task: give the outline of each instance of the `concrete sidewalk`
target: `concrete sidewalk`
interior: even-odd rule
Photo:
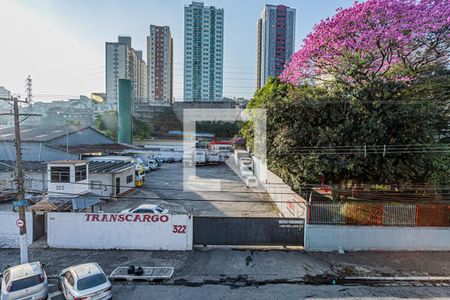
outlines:
[[[44,264],[49,276],[56,276],[61,270],[70,265],[88,262],[98,262],[108,275],[117,266],[139,265],[144,266],[167,266],[175,268],[174,276],[170,282],[176,284],[193,284],[239,282],[245,281],[259,283],[320,282],[321,277],[326,282],[327,278],[343,276],[450,276],[450,252],[357,252],[341,254],[332,252],[324,253],[310,253],[299,251],[271,250],[267,251],[215,249],[202,248],[191,251],[145,251],[99,250],[30,249],[30,261],[39,261]],[[19,249],[0,249],[0,271],[11,265],[19,264]]]

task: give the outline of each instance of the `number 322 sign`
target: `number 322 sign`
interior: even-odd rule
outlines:
[[[173,228],[172,232],[175,233],[183,234],[186,233],[186,225],[173,225]]]

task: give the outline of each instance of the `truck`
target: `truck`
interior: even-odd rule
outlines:
[[[208,157],[208,163],[211,164],[219,164],[221,160],[219,153],[220,152],[214,151],[210,151]]]
[[[206,158],[206,153],[205,151],[197,150],[195,152],[195,161],[196,165],[205,165],[207,161]]]
[[[213,141],[208,144],[208,146],[209,150],[218,152],[220,157],[222,157],[224,161],[230,157],[232,155],[233,151],[233,147],[231,143],[231,141]]]

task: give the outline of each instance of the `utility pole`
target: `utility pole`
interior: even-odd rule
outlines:
[[[15,131],[16,160],[17,184],[17,200],[21,201],[25,199],[24,178],[22,158],[20,128],[19,110],[18,99],[14,97],[13,102],[13,108]],[[26,215],[26,206],[21,205],[19,208],[19,220],[22,220],[23,224],[20,228],[20,258],[22,264],[28,263],[28,251],[27,238]]]
[[[19,102],[27,103],[27,101],[20,101],[17,97],[13,97],[9,99],[5,98],[0,98],[0,100],[13,101],[13,110],[15,133],[16,161],[16,170],[17,192],[17,203],[19,203],[19,218],[16,223],[20,230],[20,237],[19,241],[20,247],[20,259],[22,264],[28,263],[28,249],[27,238],[26,215],[26,205],[22,202],[25,200],[24,177],[23,167],[21,146],[20,123],[21,123],[20,116],[26,116],[25,118],[32,116],[40,116],[37,114],[19,114]],[[1,115],[11,115],[11,113],[2,113]]]

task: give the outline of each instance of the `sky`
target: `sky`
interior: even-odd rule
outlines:
[[[88,95],[92,92],[105,92],[105,41],[116,41],[118,35],[131,36],[133,49],[142,50],[146,58],[146,37],[149,33],[149,24],[170,26],[174,44],[174,95],[177,101],[182,99],[183,77],[183,66],[184,6],[192,2],[187,0],[0,0],[0,84],[16,94],[25,94],[25,80],[28,75],[32,76],[34,101],[46,101],[76,98],[80,95]],[[282,4],[296,9],[296,51],[300,48],[304,38],[320,20],[333,15],[338,7],[350,7],[355,0],[280,0],[276,2],[268,2],[264,0],[204,0],[205,5],[211,5],[224,10],[224,97],[242,97],[249,98],[253,95],[256,84],[256,23],[265,4]]]

